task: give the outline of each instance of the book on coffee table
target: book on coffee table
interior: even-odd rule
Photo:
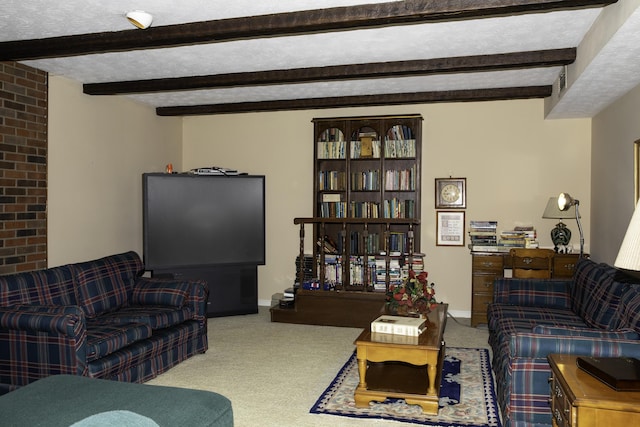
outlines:
[[[426,328],[426,319],[419,317],[411,317],[387,315],[380,316],[371,323],[371,332],[411,336],[419,336]]]
[[[576,362],[578,367],[615,390],[620,391],[640,391],[640,360],[636,358],[626,357],[585,357],[577,357]]]

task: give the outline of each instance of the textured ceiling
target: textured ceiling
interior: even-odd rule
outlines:
[[[549,112],[549,117],[590,117],[640,83],[640,0],[621,0],[604,8],[592,8],[453,21],[424,23],[234,41],[176,47],[20,61],[28,65],[84,83],[96,83],[297,68],[490,54],[578,47],[576,66],[570,69],[569,86]],[[153,28],[167,25],[324,8],[386,2],[371,0],[275,0],[271,1],[169,0],[60,0],[53,6],[49,0],[4,0],[0,14],[0,42],[128,30],[137,32],[143,37],[145,30],[134,30],[124,17],[125,11],[138,9],[154,14]],[[155,107],[252,102],[341,96],[553,85],[562,70],[561,66],[515,70],[285,84],[124,95]],[[580,47],[585,39],[594,46]],[[603,19],[610,8],[613,18]]]

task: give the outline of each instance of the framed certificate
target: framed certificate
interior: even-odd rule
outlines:
[[[436,221],[437,228],[436,245],[439,246],[464,246],[465,218],[465,211],[436,211],[437,216]]]

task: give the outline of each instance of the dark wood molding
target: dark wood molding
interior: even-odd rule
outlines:
[[[576,48],[521,52],[491,55],[486,55],[418,60],[303,68],[286,70],[278,70],[185,77],[100,83],[83,84],[84,93],[92,95],[107,95],[188,90],[310,82],[408,76],[450,73],[460,73],[568,65],[576,60]]]
[[[333,108],[346,107],[409,104],[450,102],[465,102],[518,99],[543,98],[550,96],[552,92],[552,86],[532,86],[530,87],[522,87],[487,89],[480,89],[390,94],[354,96],[320,98],[234,103],[184,106],[162,107],[155,108],[158,116],[208,115],[234,113]]]
[[[342,7],[208,21],[153,27],[143,30],[128,30],[56,37],[41,39],[0,42],[0,61],[37,59],[178,46],[266,37],[276,37],[362,28],[479,18],[548,11],[607,6],[618,0],[495,0],[488,2],[480,2],[476,0],[408,0],[385,3]]]

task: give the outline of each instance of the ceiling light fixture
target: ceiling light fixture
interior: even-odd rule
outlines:
[[[128,12],[125,15],[129,22],[135,26],[140,29],[144,29],[148,28],[151,24],[153,20],[153,16],[146,12],[138,10]]]

